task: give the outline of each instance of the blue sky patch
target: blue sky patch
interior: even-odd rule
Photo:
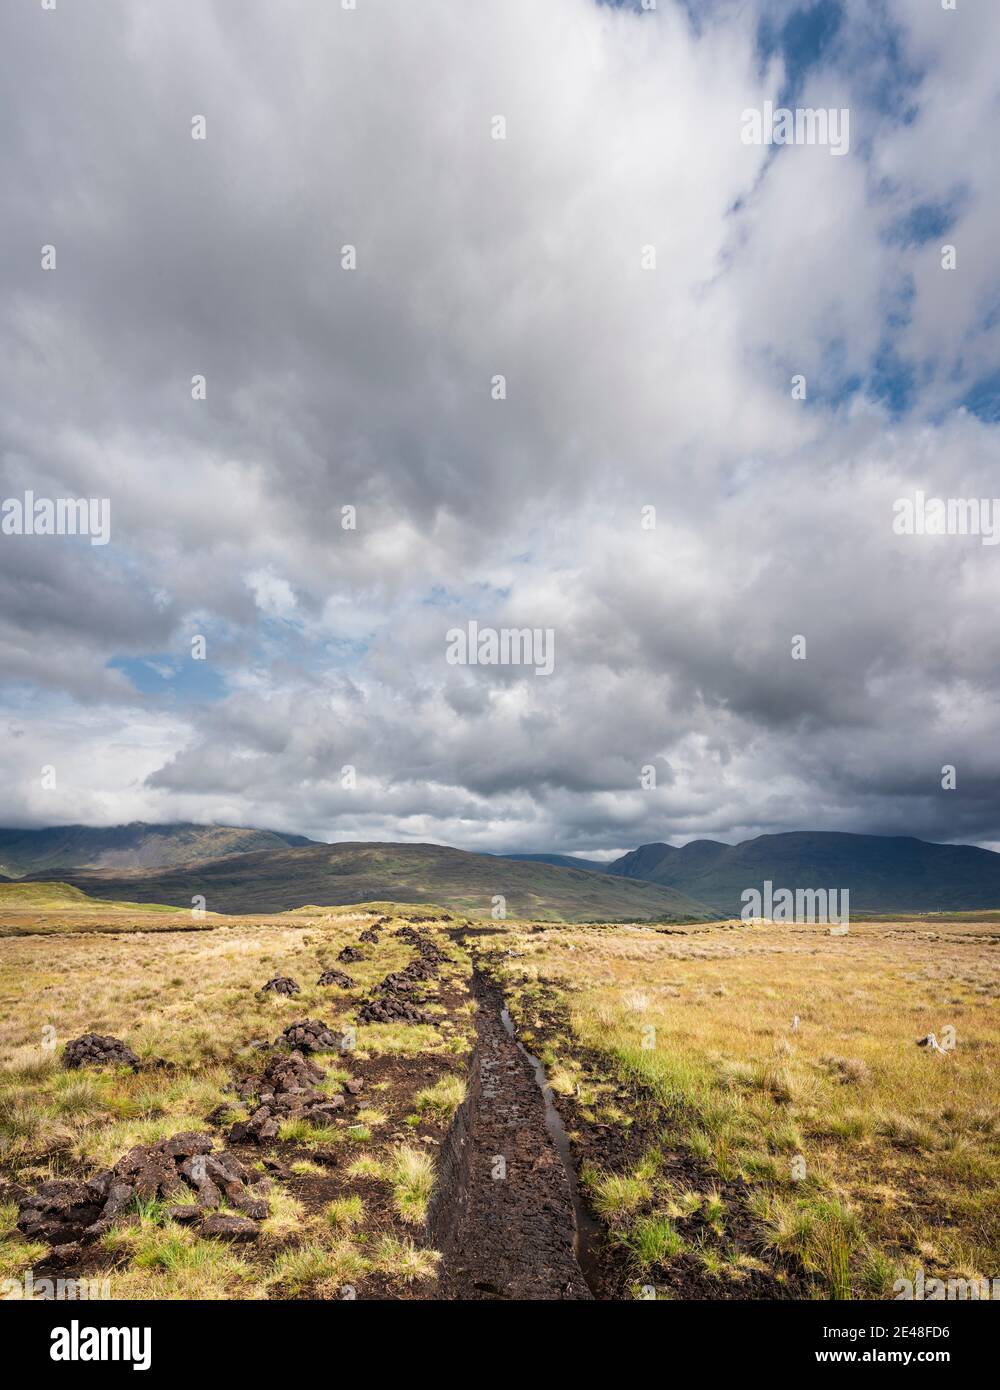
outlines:
[[[226,694],[226,683],[214,665],[206,660],[194,660],[189,654],[179,657],[174,654],[150,654],[143,657],[114,657],[107,663],[108,667],[122,672],[140,694],[149,696],[200,702],[219,700]]]

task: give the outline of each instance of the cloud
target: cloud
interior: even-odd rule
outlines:
[[[653,13],[571,0],[458,9],[456,0],[284,4],[106,2],[4,12],[4,49],[17,54],[4,97],[0,174],[9,202],[0,290],[11,307],[0,329],[0,493],[111,497],[113,542],[100,552],[66,538],[0,537],[0,649],[12,738],[0,745],[8,823],[183,818],[263,824],[326,838],[418,838],[487,849],[627,849],[642,840],[828,827],[995,841],[998,771],[989,735],[997,668],[995,552],[966,537],[893,537],[891,502],[921,486],[933,495],[992,496],[998,425],[961,407],[997,360],[996,146],[981,137],[995,108],[993,8],[843,4],[840,23],[812,32],[796,4],[714,4],[697,16],[666,0]],[[786,92],[803,105],[851,108],[851,153],[743,145],[740,113]],[[469,621],[555,631],[556,671],[447,665],[444,633]],[[959,252],[956,272],[943,271],[931,207]],[[194,636],[204,635],[212,681],[189,678]],[[177,674],[161,691],[136,676],[137,663]],[[40,767],[64,768],[57,799],[39,789]],[[942,763],[958,766],[958,791],[940,790]],[[44,244],[57,246],[57,270],[40,268]],[[191,140],[193,116],[205,116],[207,140]]]

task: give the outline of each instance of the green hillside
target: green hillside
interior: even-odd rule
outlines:
[[[32,881],[0,882],[0,911],[14,909],[42,910],[56,908],[78,910],[110,911],[177,912],[179,908],[151,902],[140,903],[104,899],[93,896],[65,881]]]
[[[263,850],[311,844],[306,837],[259,829],[186,823],[152,824],[136,822],[126,825],[109,827],[61,826],[32,830],[0,829],[0,879],[42,875],[64,877],[67,870],[102,869],[119,871],[178,867],[194,862]]]
[[[194,895],[204,895],[209,911],[230,913],[277,912],[310,904],[333,905],[379,900],[407,903],[435,903],[468,916],[489,918],[494,895],[504,895],[508,916],[544,920],[588,921],[641,920],[701,920],[712,915],[703,905],[672,889],[613,878],[589,871],[512,861],[429,844],[340,843],[253,853],[176,870],[144,874],[76,873],[66,875],[72,883],[95,895],[190,906]]]
[[[608,866],[604,863],[599,861],[578,858],[573,856],[551,853],[529,853],[525,852],[497,856],[520,862],[539,863],[576,869],[583,869],[595,872],[605,872]]]

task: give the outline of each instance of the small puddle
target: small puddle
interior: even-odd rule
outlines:
[[[500,1017],[505,1030],[531,1066],[535,1081],[543,1097],[546,1128],[555,1145],[567,1177],[575,1220],[573,1247],[577,1261],[587,1282],[594,1288],[593,1276],[596,1272],[595,1245],[601,1229],[599,1223],[590,1215],[580,1194],[572,1148],[561,1117],[555,1103],[553,1091],[547,1081],[544,1065],[518,1039],[513,1021],[507,1008],[501,1007]]]

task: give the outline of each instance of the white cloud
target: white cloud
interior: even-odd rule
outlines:
[[[996,143],[982,138],[995,106],[993,7],[890,6],[910,71],[910,123],[880,107],[869,79],[884,35],[870,9],[851,0],[833,56],[805,76],[802,104],[852,106],[852,153],[744,146],[740,112],[780,93],[785,72],[756,53],[757,20],[791,6],[716,5],[696,32],[679,4],[642,14],[580,0],[518,0],[470,9],[454,0],[390,0],[349,12],[320,0],[274,5],[129,1],[4,14],[11,72],[0,172],[10,203],[0,287],[13,297],[0,337],[0,477],[5,496],[25,487],[112,497],[113,543],[103,556],[40,542],[0,543],[0,654],[20,737],[0,746],[7,821],[221,818],[338,838],[428,838],[481,848],[630,848],[637,840],[812,826],[923,831],[941,838],[998,838],[989,725],[997,666],[995,553],[954,538],[908,546],[890,532],[891,499],[914,489],[988,496],[996,491],[997,429],[952,408],[995,358]],[[444,632],[470,619],[556,629],[556,674],[447,667]],[[834,406],[846,379],[867,380],[887,334],[913,367],[916,393],[903,419],[865,396]],[[957,191],[958,273],[941,272],[933,244],[903,245],[886,234],[899,219]],[[174,673],[163,695],[140,697],[109,662],[124,655]],[[39,799],[36,768],[57,757],[71,769],[56,802]],[[207,632],[212,693],[198,688],[189,660],[191,635]],[[940,761],[959,762],[961,797],[939,792]],[[59,269],[45,278],[36,256],[42,241],[59,245]],[[637,783],[645,762],[664,771],[653,799]],[[208,141],[189,139],[193,113],[207,114]],[[793,634],[808,636],[808,661],[789,659]],[[794,372],[808,377],[808,402],[791,399]],[[340,269],[344,243],[358,247],[358,270]],[[193,374],[207,376],[207,400],[190,399]],[[344,763],[358,766],[357,791],[340,786]],[[490,399],[494,374],[507,377],[507,400]],[[494,115],[507,118],[507,140],[489,138]],[[342,529],[342,506],[357,507],[357,531]],[[646,504],[657,507],[656,531],[638,525]]]

